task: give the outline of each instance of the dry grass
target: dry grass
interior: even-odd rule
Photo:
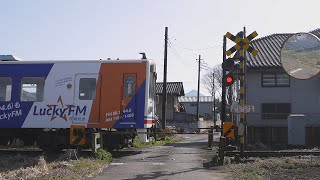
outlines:
[[[0,179],[33,179],[40,175],[47,173],[49,170],[46,162],[42,156],[38,158],[22,156],[18,155],[18,157],[13,157],[11,158],[17,161],[13,162],[7,160],[9,159],[2,159],[1,163],[5,164],[8,169],[4,168],[3,168],[1,173],[0,174]]]
[[[109,163],[111,159],[109,158],[106,160],[97,159],[92,157],[86,158],[81,157],[77,160],[73,160],[64,154],[61,157],[54,161],[50,162],[46,161],[43,156],[37,157],[22,156],[20,155],[13,157],[0,157],[0,179],[6,179],[10,180],[25,179],[27,180],[32,179],[54,179],[85,179],[89,177],[92,177],[96,174],[102,171],[105,166]]]
[[[313,156],[300,156],[296,157],[269,158],[264,159],[254,158],[254,162],[241,164],[232,164],[228,166],[229,171],[231,171],[233,175],[236,179],[304,179],[308,176],[308,179],[316,178],[320,176],[320,171],[314,169],[319,169],[320,165],[320,158]]]

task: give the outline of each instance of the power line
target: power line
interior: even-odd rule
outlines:
[[[177,41],[176,37],[174,40],[178,43],[176,44],[179,48],[192,51],[197,51],[206,50],[214,48],[217,48],[221,46],[222,45],[218,45],[208,46],[204,48],[191,48],[184,46],[181,42]],[[181,45],[178,45],[179,44]]]
[[[192,67],[186,63],[185,62],[181,56],[179,54],[172,44],[170,40],[168,39],[169,44],[168,42],[168,44],[171,49],[173,53],[184,66],[192,70],[196,69]]]

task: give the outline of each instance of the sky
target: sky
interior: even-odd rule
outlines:
[[[164,37],[165,27],[168,27],[168,82],[182,82],[186,93],[197,88],[197,60],[200,54],[205,66],[212,67],[222,64],[222,44],[223,36],[228,32],[235,34],[246,27],[247,34],[257,30],[259,38],[275,33],[289,33],[306,32],[320,28],[319,9],[320,1],[316,0],[268,0],[262,1],[256,0],[133,0],[47,0],[0,0],[0,54],[5,55],[12,54],[24,60],[94,60],[111,58],[112,59],[141,59],[139,52],[145,52],[148,59],[153,59],[157,63],[158,82],[163,82]],[[210,95],[201,84],[200,93]],[[228,47],[235,45],[232,41],[227,41]],[[201,75],[205,74],[206,70],[202,69]]]

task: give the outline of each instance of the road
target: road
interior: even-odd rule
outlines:
[[[306,79],[310,78],[319,73],[320,70],[317,65],[311,64],[304,64],[300,62],[290,59],[285,59],[285,57],[282,61],[282,64],[287,73],[296,78],[301,79]]]
[[[128,156],[124,156],[114,159],[112,163],[98,176],[93,179],[96,180],[135,180],[158,179],[175,179],[192,180],[196,179],[201,180],[211,179],[209,180],[231,179],[225,171],[224,167],[218,167],[204,168],[203,164],[210,161],[213,153],[212,151],[206,149],[207,143],[207,135],[203,134],[199,135],[182,135],[187,139],[170,145],[142,148],[140,152],[136,154]]]

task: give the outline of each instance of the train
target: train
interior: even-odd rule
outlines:
[[[140,141],[146,141],[150,138],[148,134],[155,125],[155,112],[156,99],[155,88],[157,75],[156,70],[156,64],[151,60],[145,59],[117,60],[49,61],[0,61],[0,145],[9,145],[18,140],[25,145],[35,145],[46,151],[58,151],[65,148],[80,147],[88,148],[97,147],[109,148],[113,149],[124,146],[139,132]],[[112,132],[123,132],[121,133],[110,133]]]

